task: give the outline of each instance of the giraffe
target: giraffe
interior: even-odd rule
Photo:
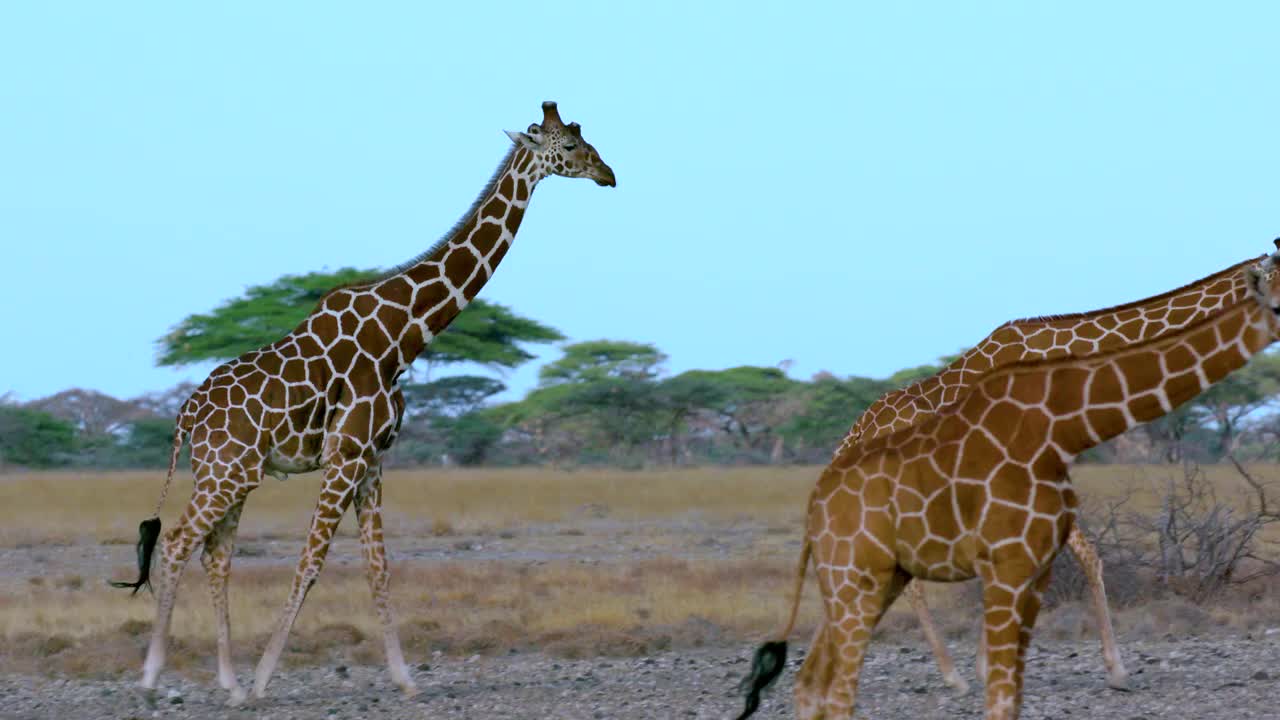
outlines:
[[[865,648],[879,617],[912,578],[952,582],[979,576],[983,582],[987,720],[1015,720],[1020,712],[1025,654],[1054,557],[1073,526],[1076,498],[1066,470],[1078,454],[1132,427],[1168,413],[1238,368],[1277,339],[1280,328],[1280,295],[1272,285],[1278,253],[1242,270],[1250,293],[1205,318],[1154,338],[1093,355],[1018,362],[985,373],[950,405],[917,425],[844,449],[823,472],[811,493],[790,618],[781,633],[756,651],[742,720],[755,712],[761,691],[781,673],[806,571],[811,560],[823,599],[826,634],[814,639],[826,645],[822,653],[809,653],[796,677],[796,715],[801,719],[851,717]]]
[[[509,249],[537,183],[550,175],[587,178],[602,186],[616,186],[614,173],[582,135],[578,123],[563,124],[554,101],[542,103],[543,119],[523,132],[507,132],[513,145],[473,205],[443,238],[417,257],[376,279],[331,290],[298,327],[279,341],[217,367],[179,410],[168,473],[154,516],[140,526],[138,581],[112,584],[135,589],[149,583],[151,556],[159,540],[155,587],[157,614],[143,670],[142,687],[153,690],[165,658],[167,636],[180,575],[194,549],[200,545],[216,616],[219,682],[236,705],[247,698],[232,669],[227,590],[234,535],[247,496],[268,473],[283,479],[289,474],[323,469],[322,487],[285,607],[255,672],[254,695],[262,697],[306,594],[319,575],[335,529],[348,507],[354,504],[369,583],[383,631],[386,659],[393,682],[409,695],[416,691],[404,660],[390,606],[389,575],[381,523],[381,458],[395,440],[405,406],[398,380],[424,348],[477,295]],[[159,514],[185,437],[190,439],[195,489],[177,524],[160,538]]]
[[[1248,295],[1243,268],[1261,261],[1264,255],[1236,264],[1187,285],[1146,299],[1094,311],[1021,319],[1002,324],[975,347],[967,351],[935,375],[883,396],[860,415],[835,455],[854,445],[915,425],[958,398],[970,382],[993,369],[1014,362],[1094,354],[1155,337],[1191,324]],[[1128,675],[1115,641],[1102,574],[1102,562],[1094,546],[1074,523],[1066,544],[1080,564],[1089,584],[1110,688],[1128,689]],[[904,592],[918,618],[947,685],[967,693],[968,684],[957,671],[931,619],[921,582],[909,582]],[[983,675],[983,652],[978,651],[978,676]]]

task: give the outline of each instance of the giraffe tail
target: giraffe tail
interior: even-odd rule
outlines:
[[[756,712],[759,706],[762,692],[772,684],[781,674],[784,668],[787,651],[787,637],[791,634],[797,618],[800,599],[811,553],[811,543],[807,536],[802,547],[799,565],[797,569],[792,605],[787,623],[774,638],[762,644],[754,655],[750,675],[741,682],[739,689],[745,693],[745,708],[736,720],[744,720]]]
[[[161,491],[154,516],[141,522],[139,526],[139,538],[136,547],[139,576],[135,582],[109,581],[109,586],[117,588],[132,588],[134,595],[144,586],[150,588],[150,572],[152,557],[160,535],[161,525],[159,514],[174,475],[185,437],[189,433],[191,425],[185,405],[176,424],[166,479]]]

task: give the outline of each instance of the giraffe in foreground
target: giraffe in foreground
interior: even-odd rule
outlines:
[[[883,396],[861,414],[835,455],[847,451],[849,447],[920,423],[943,407],[956,401],[970,384],[989,371],[1016,362],[1092,355],[1153,338],[1196,322],[1248,295],[1243,269],[1266,258],[1259,256],[1232,266],[1180,288],[1139,301],[1090,312],[1021,319],[1006,323],[935,375]],[[1103,580],[1101,558],[1077,525],[1073,525],[1066,544],[1080,564],[1089,583],[1110,688],[1128,689],[1127,674],[1115,642]],[[969,686],[957,671],[933,624],[920,582],[909,582],[904,591],[918,618],[947,684],[965,693]],[[981,648],[978,655],[978,674],[983,676]],[[820,650],[821,643],[815,641],[814,650]]]
[[[1077,500],[1067,475],[1068,464],[1082,452],[1137,425],[1165,415],[1237,369],[1276,340],[1280,324],[1280,296],[1271,285],[1277,254],[1243,271],[1249,294],[1199,321],[1152,339],[1094,355],[1015,363],[985,374],[953,403],[918,425],[843,449],[821,475],[809,500],[806,531],[790,618],[780,635],[757,650],[742,719],[755,712],[761,690],[780,675],[805,573],[812,559],[825,610],[824,651],[807,656],[796,678],[796,716],[805,720],[852,717],[860,668],[873,629],[887,607],[912,578],[954,582],[980,576],[984,586],[987,720],[1014,720],[1020,711],[1025,654],[1053,559],[1072,527]]]
[[[235,531],[247,496],[268,473],[276,476],[323,469],[324,479],[307,540],[281,618],[256,669],[254,694],[262,697],[306,594],[320,573],[333,534],[347,508],[354,503],[374,602],[383,628],[386,657],[392,680],[409,695],[416,691],[405,664],[391,612],[388,569],[381,525],[381,458],[395,440],[405,404],[397,381],[423,349],[479,292],[509,249],[537,182],[551,175],[588,178],[603,186],[616,186],[614,173],[582,135],[577,123],[562,124],[555,102],[545,102],[543,121],[522,132],[507,132],[514,144],[471,208],[445,237],[419,256],[376,279],[330,291],[296,329],[276,343],[248,353],[215,369],[179,411],[168,475],[154,516],[140,526],[138,582],[114,584],[137,589],[148,582],[153,549],[159,539],[156,579],[157,614],[143,671],[142,686],[153,689],[165,658],[167,636],[181,572],[193,551],[201,546],[217,623],[218,680],[236,705],[246,699],[231,664],[227,587]],[[191,500],[175,526],[160,537],[159,515],[185,436],[190,438],[194,488]]]

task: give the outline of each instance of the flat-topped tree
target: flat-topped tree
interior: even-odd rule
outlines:
[[[226,591],[234,535],[246,496],[264,477],[321,469],[325,478],[286,605],[256,671],[255,695],[263,694],[304,598],[319,574],[333,534],[345,510],[354,503],[375,605],[383,627],[387,661],[394,682],[407,692],[414,692],[390,610],[389,579],[381,526],[381,458],[394,442],[405,406],[398,381],[434,338],[446,329],[483,287],[509,249],[537,183],[551,175],[588,178],[603,186],[615,186],[615,176],[574,123],[563,124],[554,102],[543,103],[543,121],[524,132],[508,132],[514,144],[472,206],[443,238],[415,258],[384,274],[330,291],[298,326],[282,338],[218,367],[185,403],[178,417],[169,472],[154,518],[143,523],[140,544],[140,579],[124,585],[137,588],[149,580],[150,557],[159,535],[159,512],[184,438],[189,437],[195,482],[192,497],[176,524],[160,538],[156,571],[157,614],[143,671],[143,687],[154,688],[164,661],[167,636],[180,574],[193,551],[201,546],[217,618],[219,681],[237,703],[245,698],[232,669]]]
[[[780,673],[806,570],[811,559],[824,603],[823,652],[809,653],[798,674],[795,689],[797,718],[850,718],[867,643],[885,609],[912,579],[955,581],[980,577],[984,586],[986,717],[990,720],[1013,720],[1020,712],[1025,655],[1053,560],[1073,525],[1077,500],[1066,470],[1077,455],[1139,424],[1165,415],[1239,368],[1276,340],[1280,325],[1280,295],[1272,285],[1276,255],[1240,271],[1248,293],[1197,322],[1101,354],[1013,363],[976,377],[952,403],[917,425],[843,448],[824,471],[810,498],[792,614],[782,633],[758,651],[743,719],[755,710],[761,689]]]

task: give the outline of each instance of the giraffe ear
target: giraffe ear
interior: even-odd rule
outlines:
[[[540,149],[540,145],[536,139],[526,133],[514,131],[505,131],[508,136],[519,146],[531,151],[536,151]]]
[[[1247,276],[1248,286],[1252,293],[1259,299],[1265,299],[1266,291],[1264,287],[1264,283],[1266,272],[1270,270],[1270,258],[1261,265],[1250,265],[1247,269]]]

